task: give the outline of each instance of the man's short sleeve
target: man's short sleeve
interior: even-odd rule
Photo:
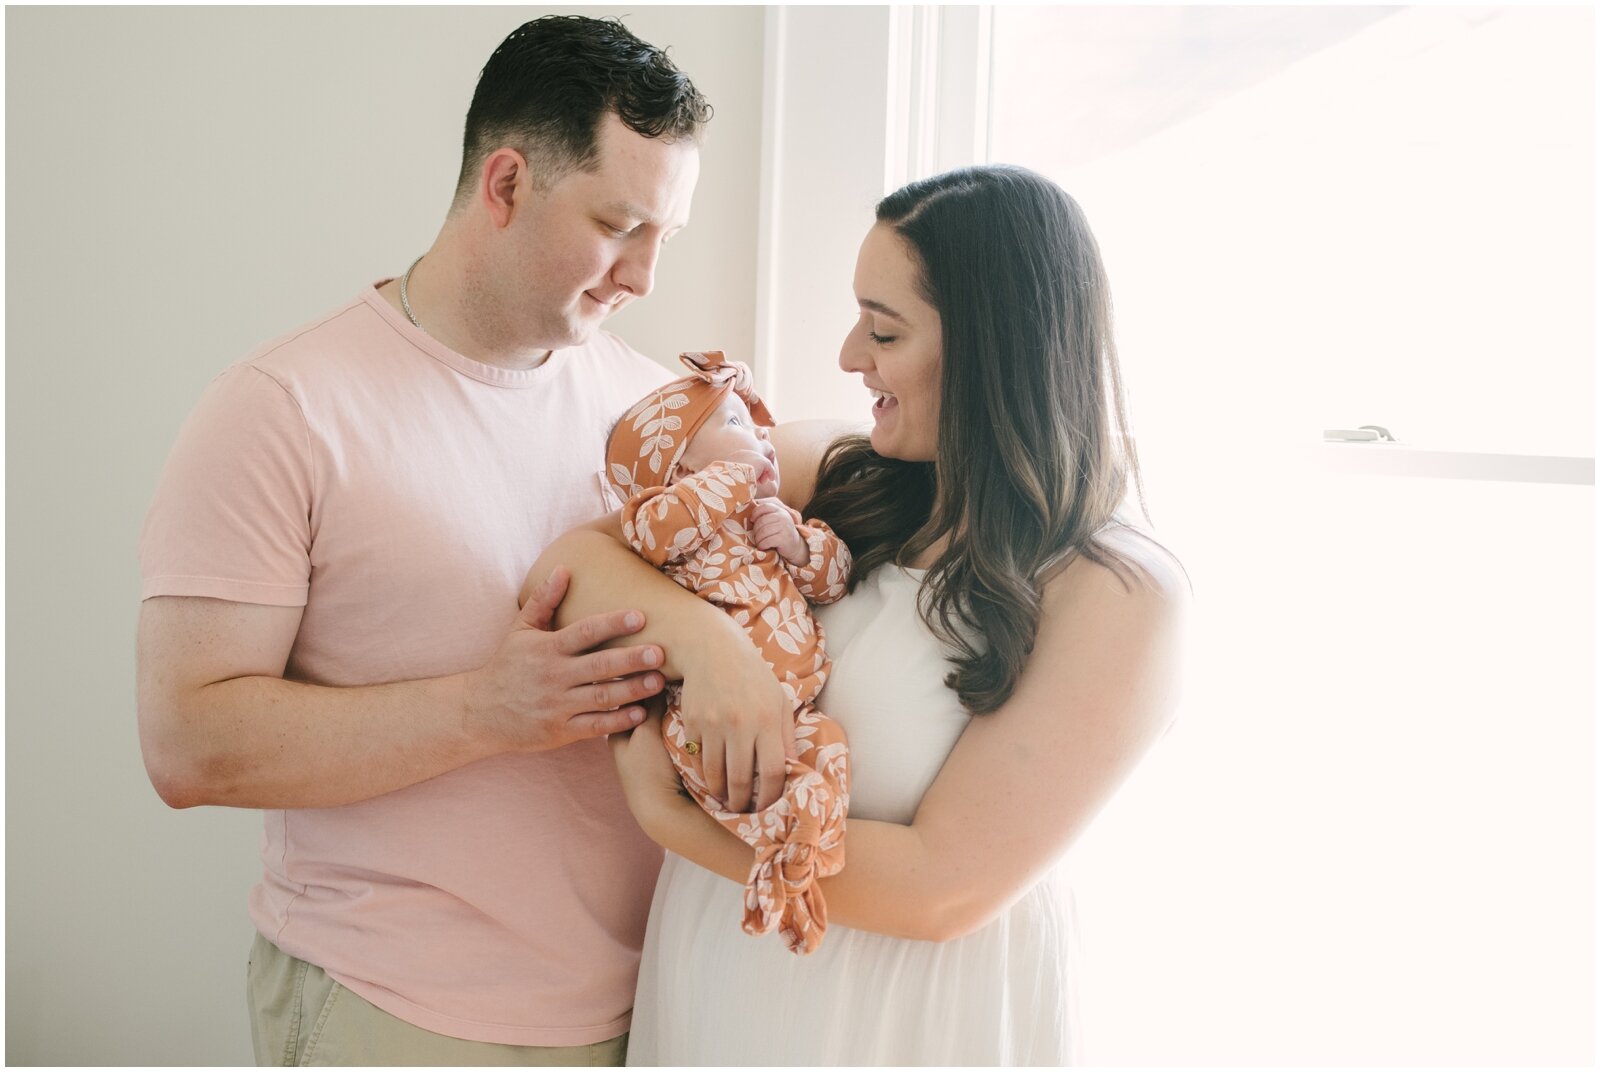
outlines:
[[[240,363],[221,374],[208,387],[182,429],[161,476],[140,538],[141,599],[164,595],[213,597],[238,602],[294,607],[306,604],[309,581],[314,482],[308,428],[299,404],[276,380],[253,366]]]

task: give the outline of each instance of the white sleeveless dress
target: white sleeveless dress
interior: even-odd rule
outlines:
[[[818,951],[804,957],[788,952],[776,934],[755,938],[741,932],[742,886],[669,853],[655,892],[646,934],[627,1058],[628,1065],[1058,1065],[1074,1063],[1077,1053],[1075,926],[1070,892],[1057,872],[1034,887],[995,921],[969,936],[942,943],[895,938],[831,924]],[[845,725],[851,749],[851,817],[907,823],[970,719],[943,681],[949,669],[941,646],[916,613],[921,572],[885,565],[833,606],[818,608],[834,667],[818,708]]]

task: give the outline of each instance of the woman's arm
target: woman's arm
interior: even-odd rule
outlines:
[[[560,627],[602,610],[637,609],[645,615],[645,628],[626,639],[629,645],[659,644],[664,654],[663,671],[668,680],[682,680],[685,723],[703,748],[704,771],[709,789],[735,811],[751,805],[753,776],[761,773],[756,808],[768,806],[781,793],[785,754],[793,751],[792,713],[783,690],[748,635],[725,612],[694,596],[638,557],[625,543],[619,513],[610,514],[569,532],[548,547],[530,571],[523,587],[522,601],[560,565],[572,573],[567,593],[556,613]],[[803,421],[774,428],[770,435],[779,456],[781,492],[786,501],[808,502],[815,486],[817,466],[828,442],[852,428],[837,422]]]
[[[828,446],[845,435],[866,430],[861,425],[835,420],[804,420],[785,423],[769,430],[769,438],[778,453],[781,476],[779,496],[782,501],[796,510],[803,510],[814,494],[821,460]]]
[[[762,775],[755,808],[767,807],[781,793],[785,751],[792,748],[792,711],[783,690],[747,635],[726,613],[682,588],[621,543],[619,514],[612,515],[568,532],[547,547],[530,571],[524,594],[561,566],[571,573],[568,591],[557,611],[558,624],[587,619],[596,607],[636,609],[644,615],[644,627],[628,639],[635,644],[658,644],[663,652],[663,674],[670,680],[682,680],[685,725],[701,744],[707,787],[735,812],[752,804],[753,775]]]
[[[863,430],[855,424],[830,420],[804,420],[786,423],[770,429],[769,438],[778,454],[779,467],[782,474],[779,496],[782,501],[797,510],[808,504],[815,490],[821,460],[828,446],[843,435]],[[631,552],[623,532],[620,510],[595,519],[572,530],[594,532],[613,539]],[[527,574],[519,599],[519,605],[526,602],[533,590],[542,583],[556,563],[551,563],[548,568],[538,565]],[[563,603],[558,612],[558,622],[564,622],[582,616],[573,611],[574,604]],[[592,591],[579,602],[598,606],[604,599]],[[726,616],[708,607],[694,616],[707,623],[711,613]],[[674,662],[670,653],[667,658],[668,677],[677,680],[682,674],[673,672]],[[652,640],[637,643],[662,643],[661,629],[656,629]],[[632,607],[631,603],[624,598],[610,609]],[[643,570],[628,570],[636,577],[643,577]],[[667,587],[681,591],[676,584],[668,581]],[[695,635],[691,633],[674,633],[685,637]],[[691,596],[692,603],[704,604]]]
[[[1176,568],[1149,555],[1148,579],[1127,590],[1110,570],[1081,558],[1048,584],[1036,647],[1011,699],[998,711],[973,719],[908,825],[850,819],[848,826],[845,869],[822,883],[832,921],[858,929],[923,940],[945,940],[967,934],[989,922],[1039,880],[1083,831],[1166,728],[1174,705],[1180,635],[1187,588]],[[649,734],[633,734],[638,739],[615,745],[629,800],[646,831],[666,847],[736,881],[744,881],[751,861],[749,849],[664,788]]]

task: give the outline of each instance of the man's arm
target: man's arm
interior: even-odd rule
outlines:
[[[646,644],[595,652],[598,645],[638,632],[639,612],[620,610],[579,620],[559,630],[552,621],[565,592],[567,576],[560,572],[528,599],[511,631],[491,660],[479,670],[438,678],[363,687],[331,688],[282,679],[302,610],[192,597],[158,597],[144,601],[137,637],[139,730],[147,771],[161,798],[174,808],[208,804],[258,808],[326,807],[365,800],[502,752],[543,750],[629,728],[643,715],[636,702],[660,690],[660,649]]]

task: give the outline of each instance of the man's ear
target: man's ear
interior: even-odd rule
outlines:
[[[492,221],[497,228],[509,226],[528,183],[529,169],[527,161],[521,153],[508,147],[501,147],[485,160],[480,176],[480,197]]]

